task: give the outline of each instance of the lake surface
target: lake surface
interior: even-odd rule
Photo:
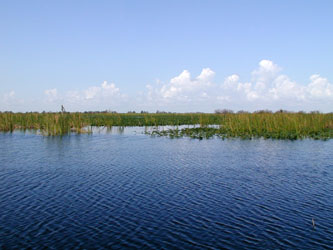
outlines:
[[[55,248],[80,249],[84,248],[183,249],[333,249],[333,140],[326,141],[231,140],[213,139],[209,140],[173,139],[143,135],[135,128],[117,130],[110,133],[95,133],[91,135],[75,135],[60,137],[46,137],[29,133],[0,134],[0,248]],[[313,228],[312,218],[316,224]]]

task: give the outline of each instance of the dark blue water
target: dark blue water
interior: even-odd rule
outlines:
[[[62,137],[47,137],[17,132],[13,134],[0,134],[0,248],[31,248],[77,249],[88,248],[182,249],[333,249],[333,141],[316,141],[312,140],[290,141],[254,140],[250,141],[213,139],[203,140],[157,138],[133,133],[113,134],[74,135]],[[316,224],[313,228],[312,218]]]

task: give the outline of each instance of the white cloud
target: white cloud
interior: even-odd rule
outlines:
[[[15,91],[11,90],[13,91],[8,92],[3,95],[3,102],[7,104],[14,100],[15,98]]]
[[[227,89],[236,89],[238,88],[239,80],[239,76],[236,74],[232,74],[234,75],[231,75],[225,78],[223,85],[222,83],[222,88]]]
[[[269,108],[277,110],[281,108],[293,110],[299,109],[310,110],[326,107],[325,111],[333,111],[326,109],[333,105],[333,86],[327,79],[317,75],[311,75],[309,84],[300,84],[290,79],[287,75],[281,74],[282,68],[270,60],[261,60],[258,65],[257,69],[253,70],[251,74],[251,81],[245,82],[241,81],[239,75],[235,74],[225,77],[224,81],[219,89],[213,82],[215,74],[211,69],[205,68],[196,78],[192,79],[189,71],[185,70],[179,75],[171,79],[168,83],[162,86],[157,86],[147,85],[147,99],[150,104],[162,106],[166,109],[172,110],[172,108],[196,107],[200,109],[204,107],[207,109],[213,106],[217,108],[224,104],[234,108],[254,110],[255,109],[265,109]]]
[[[153,96],[154,94],[156,98],[167,100],[173,99],[182,100],[187,100],[187,101],[191,100],[191,97],[199,96],[203,97],[207,97],[209,95],[205,91],[205,89],[210,87],[215,74],[212,70],[208,68],[204,68],[201,72],[196,78],[192,79],[189,71],[185,70],[179,75],[171,79],[169,83],[165,84],[160,87],[154,88],[150,85],[147,85],[149,99],[155,98]]]
[[[52,89],[49,89],[44,91],[45,94],[47,98],[47,101],[52,102],[56,100],[57,100],[58,94],[58,92],[56,88]]]
[[[13,90],[11,90],[11,91],[3,93],[0,97],[3,97],[1,98],[0,99],[0,111],[19,111],[19,109],[26,108],[25,101],[17,96],[15,91]]]
[[[85,95],[85,99],[87,99],[87,100],[95,98],[99,93],[101,90],[101,88],[96,86],[91,86],[93,87],[90,87],[86,90],[84,91]]]
[[[230,97],[228,96],[217,96],[217,100],[222,102],[226,102],[224,101],[229,102],[230,101]]]
[[[68,102],[72,103],[76,103],[81,101],[82,98],[79,92],[80,91],[68,91],[65,96],[65,98]]]
[[[273,61],[267,60],[261,60],[259,63],[259,67],[255,70],[252,73],[252,80],[258,83],[268,83],[277,76],[277,75],[281,70],[281,68],[277,65],[272,62]]]
[[[299,85],[295,82],[290,80],[288,76],[284,75],[280,75],[274,79],[272,88],[269,89],[269,96],[270,98],[270,94],[274,100],[277,100],[283,98],[294,98],[297,100],[304,100],[305,98],[304,87]]]
[[[197,78],[198,81],[203,83],[206,84],[204,83],[210,84],[210,83],[214,77],[215,76],[215,72],[213,71],[209,68],[204,68],[200,74]]]
[[[252,80],[255,92],[256,92],[255,95],[259,95],[266,90],[271,87],[274,80],[277,76],[281,69],[280,67],[269,60],[261,60],[259,63],[259,67],[255,70],[252,73]]]
[[[282,68],[270,60],[261,60],[256,69],[249,73],[248,79],[243,79],[236,73],[225,77],[223,82],[219,84],[214,83],[215,72],[209,68],[203,68],[196,77],[191,77],[189,70],[184,70],[178,75],[165,82],[158,79],[155,84],[147,84],[145,90],[141,90],[137,95],[130,98],[123,94],[115,84],[104,82],[99,85],[94,85],[83,89],[69,90],[63,93],[59,92],[55,87],[44,91],[46,103],[40,103],[40,100],[35,100],[31,106],[44,108],[48,110],[59,110],[60,105],[64,105],[67,110],[101,110],[110,109],[125,112],[129,110],[147,110],[152,111],[161,110],[181,112],[194,111],[211,112],[216,109],[223,108],[252,111],[258,109],[268,109],[277,110],[282,108],[292,110],[319,110],[332,113],[333,101],[333,84],[327,79],[317,74],[311,75],[308,83],[299,83],[282,73]],[[13,110],[18,101],[14,90],[4,94],[1,102],[3,110]],[[20,101],[22,107],[29,107],[26,102]]]
[[[309,94],[310,98],[333,98],[333,84],[330,84],[326,78],[324,78],[317,74],[310,76],[310,83],[306,88],[307,93]]]
[[[231,96],[230,100],[234,100],[236,102],[242,102],[245,108],[248,103],[256,104],[257,107],[261,106],[263,109],[267,106],[279,108],[280,107],[285,107],[290,109],[294,109],[294,106],[301,107],[305,109],[317,109],[319,98],[322,105],[333,106],[333,86],[327,79],[322,77],[319,75],[312,75],[310,78],[310,82],[308,85],[300,84],[292,80],[287,76],[280,73],[281,69],[279,66],[268,60],[261,60],[258,68],[252,72],[252,81],[243,83],[240,80],[239,76],[235,74],[226,77],[224,82],[221,86],[224,92]],[[316,103],[311,103],[312,100],[316,100]]]
[[[61,105],[65,106],[67,110],[102,110],[114,108],[115,110],[115,104],[120,103],[126,99],[126,95],[120,93],[120,89],[113,83],[108,84],[106,80],[102,84],[95,86],[91,86],[85,89],[79,90],[69,90],[63,93],[59,93],[56,88],[50,89],[43,91],[46,97],[46,101],[53,104],[49,104],[48,108],[52,110],[58,110]]]
[[[90,99],[105,97],[110,97],[115,96],[119,94],[119,88],[116,87],[114,83],[112,83],[108,84],[107,81],[105,81],[99,86],[93,86],[84,91],[85,99],[89,100]]]
[[[12,99],[15,95],[15,90],[14,92],[13,90],[9,92],[4,94],[3,97],[6,101],[7,100]]]

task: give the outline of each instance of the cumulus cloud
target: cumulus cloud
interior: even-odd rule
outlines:
[[[259,62],[258,68],[251,73],[251,82],[241,82],[239,77],[236,73],[225,78],[225,80],[221,85],[221,90],[230,96],[229,101],[233,99],[234,101],[243,102],[243,105],[250,104],[256,104],[257,107],[267,108],[267,106],[279,108],[280,107],[285,107],[291,109],[295,106],[307,109],[311,106],[311,101],[318,101],[313,104],[312,109],[316,109],[319,99],[323,107],[325,105],[333,104],[333,85],[326,79],[317,74],[310,77],[310,84],[300,84],[290,79],[287,75],[281,74],[282,68],[268,60],[263,60]],[[219,96],[218,100],[222,100]]]
[[[48,101],[52,102],[56,100],[57,100],[58,94],[58,92],[56,88],[52,89],[49,89],[44,91],[44,92],[46,96]]]
[[[94,86],[90,87],[86,90],[84,92],[85,99],[89,100],[90,99],[105,97],[109,97],[116,96],[118,95],[120,90],[116,87],[114,83],[112,83],[108,84],[107,81],[105,81],[99,86]]]
[[[333,84],[330,84],[326,78],[324,78],[317,74],[310,76],[310,82],[308,86],[307,85],[306,90],[308,94],[311,98],[332,98],[333,96]]]
[[[167,84],[155,86],[147,85],[147,100],[156,105],[164,105],[165,108],[171,107],[171,102],[176,107],[184,108],[186,104],[195,107],[203,107],[207,107],[207,99],[210,106],[220,107],[220,105],[226,105],[230,108],[249,109],[267,109],[265,108],[278,109],[283,108],[292,110],[299,109],[311,110],[312,109],[320,109],[319,105],[328,107],[333,104],[333,86],[327,79],[317,75],[311,75],[309,84],[301,84],[291,79],[286,75],[282,74],[282,68],[270,60],[261,60],[256,69],[251,72],[250,77],[250,81],[242,81],[237,73],[226,77],[220,87],[213,83],[215,72],[208,68],[204,68],[198,76],[192,79],[189,71],[185,70],[179,75],[172,78]],[[205,106],[200,105],[205,102]]]
[[[284,75],[280,75],[275,78],[272,86],[268,91],[268,95],[267,93],[268,98],[272,98],[275,100],[284,99],[282,98],[287,98],[291,99],[294,98],[297,100],[305,100],[306,96],[305,98],[304,87],[300,85],[299,85],[295,82],[290,80],[288,76]]]
[[[182,101],[188,101],[198,96],[205,97],[209,95],[204,91],[212,85],[212,81],[214,77],[215,72],[208,68],[204,68],[198,76],[193,79],[192,80],[191,75],[188,70],[184,70],[181,74],[171,79],[168,83],[161,86],[162,87],[155,88],[151,85],[147,85],[148,97],[151,101],[154,97],[165,101],[175,99]]]
[[[236,74],[232,74],[234,75],[231,75],[225,78],[224,82],[222,86],[222,88],[227,89],[237,89],[239,84],[239,76]]]
[[[226,76],[223,81],[218,83],[214,82],[215,72],[209,68],[203,68],[197,76],[193,77],[188,70],[184,70],[178,75],[165,82],[159,80],[154,84],[148,84],[145,89],[130,98],[121,92],[119,87],[112,83],[104,82],[99,85],[93,85],[84,89],[69,90],[63,93],[54,88],[44,91],[46,102],[56,111],[63,103],[68,110],[98,110],[109,109],[121,111],[132,110],[147,110],[152,111],[161,110],[182,112],[193,111],[201,111],[210,112],[218,108],[225,108],[237,110],[245,110],[268,109],[277,110],[281,108],[292,110],[320,110],[326,112],[332,112],[333,102],[333,84],[327,79],[318,74],[310,75],[308,83],[299,83],[283,73],[282,68],[270,60],[265,59],[260,61],[257,66],[249,75],[247,79],[243,79],[236,73]],[[14,103],[15,95],[14,90],[3,95],[2,104]]]
[[[197,78],[198,81],[204,84],[209,85],[210,85],[211,82],[215,75],[215,72],[213,71],[209,68],[204,68],[201,72],[199,76]]]
[[[272,81],[278,74],[281,70],[281,68],[277,65],[272,62],[273,61],[267,60],[261,60],[259,63],[259,67],[255,70],[252,73],[252,81],[256,83],[256,85],[262,85],[266,87],[266,85],[271,83]]]

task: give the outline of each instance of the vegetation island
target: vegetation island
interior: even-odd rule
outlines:
[[[155,113],[129,111],[128,113],[118,113],[114,111],[74,112],[66,112],[62,105],[61,112],[28,112],[24,113],[0,112],[0,132],[12,132],[16,130],[35,130],[46,136],[59,136],[72,134],[91,133],[93,127],[104,127],[111,128],[114,126],[148,126],[154,128],[145,133],[155,136],[167,136],[171,138],[186,137],[201,139],[206,139],[216,137],[223,138],[232,138],[251,139],[255,138],[286,139],[292,140],[309,138],[326,140],[327,139],[333,138],[333,113],[321,113],[317,111],[307,112],[292,112],[281,110],[274,112],[267,110],[263,110],[252,112],[242,111],[234,112],[230,110],[216,110],[215,113],[174,113],[159,111]],[[169,129],[161,128],[164,126],[173,126]],[[190,125],[187,127],[177,128],[182,125]]]

